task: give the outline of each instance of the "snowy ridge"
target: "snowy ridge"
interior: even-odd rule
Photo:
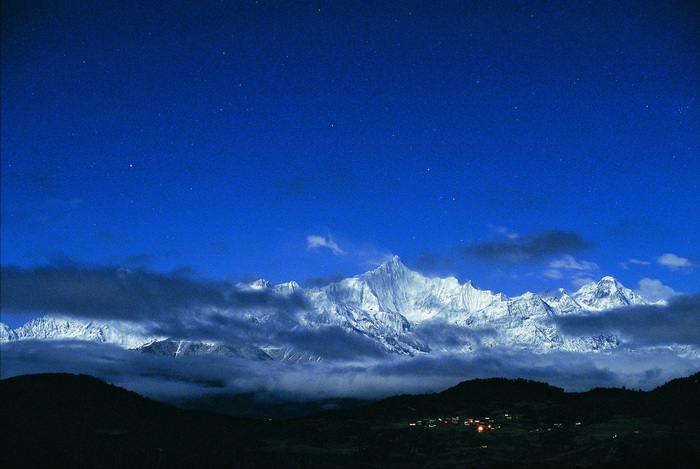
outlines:
[[[33,319],[17,329],[11,330],[2,323],[2,340],[44,339],[49,340],[83,340],[95,342],[115,344],[127,348],[135,348],[155,339],[147,336],[139,325],[113,321],[101,323],[62,316],[45,316]]]
[[[273,285],[264,280],[234,286],[240,291],[274,295],[278,298],[288,298],[304,302],[304,308],[292,309],[248,306],[232,311],[220,310],[200,311],[188,316],[188,320],[207,323],[214,314],[225,336],[213,341],[152,336],[144,325],[113,321],[99,322],[73,318],[47,316],[35,319],[14,330],[0,323],[0,341],[33,339],[48,340],[71,339],[114,344],[141,352],[173,357],[216,354],[254,360],[313,361],[333,357],[333,347],[308,348],[310,337],[322,343],[344,341],[375,347],[389,354],[418,355],[436,350],[449,353],[470,353],[481,347],[507,346],[528,349],[538,353],[556,350],[587,352],[611,349],[620,346],[620,340],[613,334],[590,337],[573,337],[562,335],[553,319],[559,316],[595,313],[613,308],[651,303],[610,277],[586,285],[571,295],[560,289],[539,294],[527,293],[513,298],[476,287],[471,281],[461,285],[456,278],[429,278],[409,269],[396,257],[371,271],[320,288],[304,289],[295,282]]]

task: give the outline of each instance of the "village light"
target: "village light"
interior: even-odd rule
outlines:
[[[480,433],[483,433],[485,429],[486,428],[482,425],[480,425],[477,427],[477,431]]]

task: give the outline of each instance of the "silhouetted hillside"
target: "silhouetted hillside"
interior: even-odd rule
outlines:
[[[659,413],[658,417],[691,422],[700,422],[700,386],[700,372],[686,378],[675,379],[657,388],[650,392],[656,404]]]
[[[40,374],[15,377],[0,381],[0,419],[3,423],[0,432],[2,467],[194,467],[211,464],[218,465],[229,459],[245,461],[250,449],[260,446],[257,430],[261,424],[203,412],[176,409],[85,375],[51,374]]]
[[[541,403],[560,399],[564,393],[563,389],[551,386],[547,384],[533,381],[520,379],[491,378],[466,381],[439,393],[416,395],[403,395],[387,398],[361,409],[347,411],[351,412],[398,417],[414,417],[427,413],[444,415],[487,412],[491,409],[503,405],[511,406],[515,403],[536,401]]]
[[[84,375],[51,374],[22,376],[0,381],[1,467],[470,467],[564,467],[700,467],[699,374],[673,381],[650,392],[615,389],[595,389],[585,393],[568,393],[547,384],[524,380],[491,379],[467,381],[440,393],[396,396],[358,409],[327,411],[299,419],[280,421],[241,419],[205,412],[176,409]]]

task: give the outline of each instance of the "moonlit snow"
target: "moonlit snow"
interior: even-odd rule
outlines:
[[[113,317],[108,320],[54,315],[41,316],[12,331],[2,324],[3,378],[19,374],[53,371],[85,372],[163,400],[206,398],[215,394],[257,391],[266,395],[300,399],[323,397],[377,397],[395,393],[436,391],[468,378],[499,376],[540,379],[570,390],[619,385],[648,388],[698,369],[698,338],[673,332],[663,333],[664,318],[693,321],[694,298],[654,305],[607,276],[570,294],[561,289],[539,294],[526,293],[514,298],[478,288],[470,282],[461,285],[455,278],[428,278],[407,268],[397,257],[373,270],[320,288],[304,289],[294,282],[274,286],[264,281],[228,286],[227,297],[238,298],[227,307],[203,304],[166,317],[126,321]],[[639,329],[639,320],[655,330],[660,340],[651,342]]]

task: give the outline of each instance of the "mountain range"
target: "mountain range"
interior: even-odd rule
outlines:
[[[538,294],[528,293],[515,297],[480,289],[470,281],[462,284],[455,278],[429,278],[406,267],[397,256],[374,270],[321,287],[303,288],[295,282],[273,285],[264,280],[227,286],[223,296],[237,298],[236,308],[212,307],[181,311],[178,317],[144,322],[51,315],[40,316],[13,330],[0,322],[0,341],[11,341],[31,339],[48,340],[72,339],[113,344],[140,352],[166,356],[219,354],[254,360],[312,361],[342,356],[344,344],[372,355],[393,354],[413,356],[432,353],[472,353],[482,348],[503,346],[543,353],[554,351],[589,352],[611,350],[620,346],[622,341],[613,329],[592,335],[566,334],[559,325],[559,319],[570,316],[595,315],[612,309],[653,304],[609,276],[588,284],[571,294],[559,289]]]

